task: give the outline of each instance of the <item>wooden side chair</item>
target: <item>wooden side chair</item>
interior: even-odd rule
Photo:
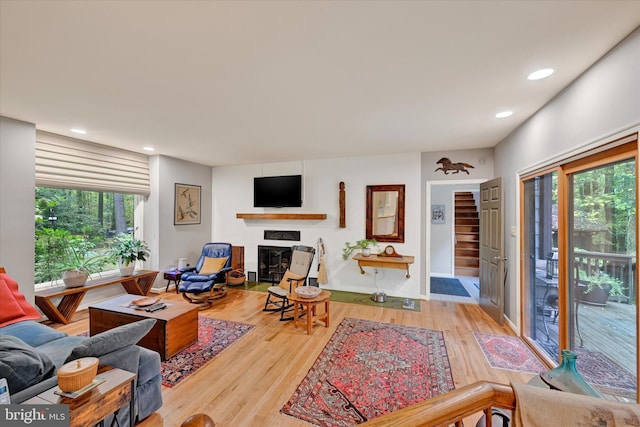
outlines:
[[[290,320],[294,317],[285,317],[285,313],[290,310],[293,306],[286,296],[297,287],[305,284],[310,270],[315,253],[315,248],[309,246],[297,245],[292,247],[291,261],[288,268],[277,286],[269,286],[268,293],[263,311],[280,312],[280,321]]]

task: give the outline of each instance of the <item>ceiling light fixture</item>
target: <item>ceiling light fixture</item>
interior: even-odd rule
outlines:
[[[155,149],[154,148],[149,146],[145,146],[144,148],[143,146],[143,150],[148,151],[155,151]]]
[[[81,135],[87,134],[87,131],[82,129],[76,128],[71,128],[70,131],[77,134],[83,134]]]
[[[505,118],[510,116],[514,114],[513,113],[512,111],[504,111],[499,113],[498,113],[494,116],[497,118]]]
[[[528,75],[528,80],[539,80],[547,77],[554,73],[554,70],[550,68],[545,68],[547,69],[542,69],[534,72]]]

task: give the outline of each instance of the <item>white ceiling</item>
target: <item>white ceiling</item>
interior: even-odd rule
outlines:
[[[640,24],[640,1],[99,1],[0,1],[0,115],[35,123],[38,129],[71,136],[70,127],[86,128],[88,134],[80,138],[141,152],[144,145],[154,146],[157,153],[209,165],[275,162],[405,152],[419,152],[493,147]],[[527,81],[529,72],[546,67],[553,67],[557,73],[542,81]],[[497,120],[493,115],[507,109],[515,111],[511,118]]]

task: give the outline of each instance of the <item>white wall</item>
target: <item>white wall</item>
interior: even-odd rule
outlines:
[[[453,210],[452,199],[443,196],[442,191],[449,191],[457,185],[459,190],[466,189],[479,188],[479,182],[494,178],[494,159],[493,148],[483,149],[431,152],[426,152],[421,154],[421,195],[423,195],[421,213],[421,224],[424,224],[421,239],[421,246],[423,255],[421,259],[421,270],[425,275],[420,282],[425,283],[425,288],[420,291],[428,296],[426,285],[429,279],[429,270],[433,275],[446,276],[451,274],[452,268],[453,223],[449,221],[443,225],[430,224],[431,204],[446,204],[447,217],[452,218]],[[442,157],[446,157],[455,163],[461,162],[474,166],[465,168],[469,171],[469,174],[463,172],[446,174],[442,171],[437,170],[441,165],[437,163]],[[436,199],[432,200],[433,196],[430,192],[437,188]]]
[[[211,195],[212,183],[210,167],[201,165],[165,156],[156,155],[150,158],[151,194],[146,202],[144,218],[144,238],[150,246],[151,252],[151,258],[147,268],[163,271],[168,266],[177,264],[178,258],[187,258],[188,263],[193,265],[197,262],[204,244],[211,241],[212,231],[211,223],[212,211]],[[174,193],[176,183],[201,186],[201,224],[174,225]],[[161,276],[156,282],[155,287],[164,289],[165,285]]]
[[[35,182],[35,125],[5,117],[0,117],[0,265],[5,267],[8,274],[18,282],[21,291],[30,302],[34,303],[34,241],[35,229],[34,206]]]
[[[326,261],[329,282],[324,288],[369,293],[376,291],[372,270],[368,269],[366,275],[361,275],[356,262],[350,259],[345,262],[342,258],[342,249],[346,241],[353,242],[365,238],[366,185],[405,184],[405,243],[392,243],[398,253],[416,256],[416,263],[410,267],[411,278],[406,279],[402,270],[381,269],[376,282],[381,290],[391,295],[416,298],[420,295],[420,242],[422,231],[420,219],[421,202],[420,167],[420,153],[410,153],[387,156],[329,159],[273,164],[213,167],[213,240],[231,242],[245,247],[245,270],[257,271],[257,245],[290,246],[298,242],[263,240],[263,230],[298,230],[302,233],[300,243],[316,247],[318,238],[322,237],[327,251]],[[304,197],[303,208],[266,209],[253,208],[253,178],[257,176],[296,174],[303,174]],[[250,213],[278,212],[283,213],[327,213],[327,219],[320,221],[246,220],[236,219],[236,213]],[[339,228],[339,213],[338,198],[340,181],[345,182],[346,196],[346,229]],[[309,276],[317,277],[317,256]],[[380,249],[387,244],[379,244]]]
[[[495,175],[504,177],[505,221],[505,236],[510,236],[510,227],[519,227],[518,214],[518,172],[564,157],[591,144],[606,140],[609,136],[630,131],[640,124],[640,27],[630,35],[510,135],[500,142],[495,149]],[[508,282],[505,292],[505,314],[514,323],[518,322],[519,290],[518,238],[506,237],[505,254],[508,258]]]

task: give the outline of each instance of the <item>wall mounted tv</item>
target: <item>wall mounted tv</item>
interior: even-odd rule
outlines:
[[[302,175],[290,175],[288,176],[280,176],[258,177],[254,177],[254,207],[273,207],[277,208],[286,207],[302,207]]]

